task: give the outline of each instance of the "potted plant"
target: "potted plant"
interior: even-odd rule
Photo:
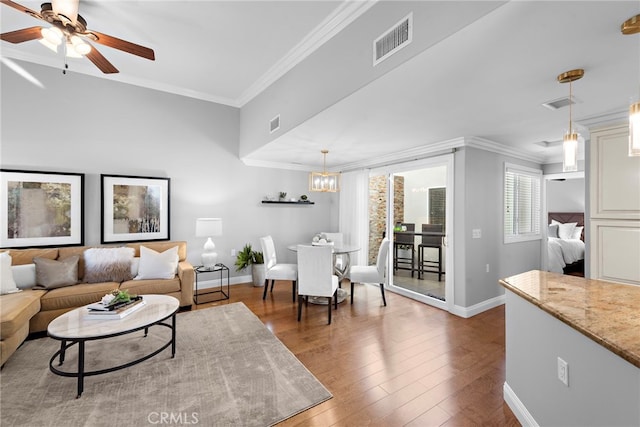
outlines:
[[[252,279],[254,286],[263,286],[264,284],[266,272],[264,265],[264,257],[262,252],[252,250],[251,244],[247,243],[242,250],[238,252],[235,264],[237,272],[245,269],[251,265]]]
[[[286,197],[287,193],[285,192],[280,192],[279,195],[279,200],[281,201],[285,201],[286,199]]]

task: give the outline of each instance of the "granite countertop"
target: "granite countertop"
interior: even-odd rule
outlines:
[[[534,270],[506,278],[499,281],[501,285],[535,305],[639,368],[640,368],[640,286],[629,285]]]

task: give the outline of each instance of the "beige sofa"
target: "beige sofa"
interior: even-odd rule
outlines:
[[[48,290],[32,289],[25,289],[20,292],[0,296],[0,365],[3,365],[29,334],[46,331],[48,324],[59,315],[78,307],[99,301],[107,293],[117,288],[127,290],[132,294],[161,294],[173,296],[179,300],[182,308],[190,308],[193,303],[193,289],[195,274],[192,266],[186,259],[187,252],[186,241],[164,241],[158,242],[131,243],[124,246],[135,248],[135,257],[140,257],[140,245],[158,252],[163,252],[178,245],[178,265],[176,275],[171,279],[156,279],[130,280],[118,282],[83,283],[84,272],[83,252],[91,246],[8,250],[12,260],[12,268],[35,269],[33,258],[37,257],[60,261],[78,254],[78,284]]]

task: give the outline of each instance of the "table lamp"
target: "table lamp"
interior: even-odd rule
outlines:
[[[217,258],[217,254],[215,251],[215,245],[210,236],[222,236],[222,222],[221,218],[198,218],[196,221],[196,237],[206,237],[208,238],[204,245],[201,259],[202,263],[205,268],[213,268],[216,264]]]

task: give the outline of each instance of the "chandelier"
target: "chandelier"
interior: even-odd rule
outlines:
[[[336,172],[326,172],[326,155],[328,154],[328,150],[324,149],[320,151],[323,155],[323,172],[311,172],[309,176],[309,190],[317,192],[335,192],[339,191],[340,179],[340,173]]]

